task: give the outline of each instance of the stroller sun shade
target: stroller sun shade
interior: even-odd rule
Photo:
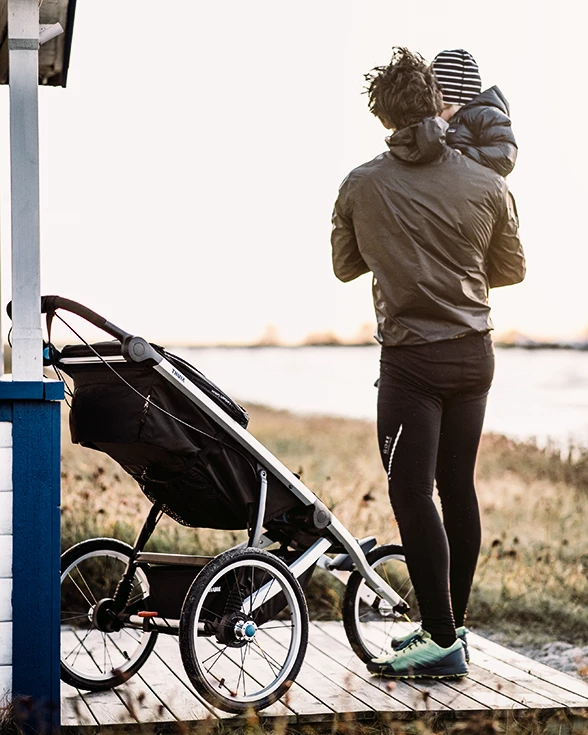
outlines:
[[[250,525],[256,511],[259,488],[256,460],[218,425],[152,367],[124,361],[119,341],[94,344],[67,346],[62,351],[56,366],[74,379],[74,391],[70,415],[71,441],[106,453],[121,465],[136,480],[147,497],[177,521],[187,526],[223,529],[245,529]],[[247,413],[200,372],[180,358],[156,346],[164,357],[245,429],[249,419]],[[265,520],[270,520],[296,504],[290,493],[270,475]]]

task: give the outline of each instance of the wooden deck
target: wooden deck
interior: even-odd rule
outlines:
[[[466,717],[475,713],[504,717],[535,713],[546,718],[552,715],[576,718],[588,715],[588,683],[536,662],[474,634],[468,636],[471,660],[469,677],[453,682],[393,682],[370,675],[363,664],[349,648],[341,622],[311,623],[310,642],[303,667],[287,696],[264,711],[264,718],[281,717],[292,723],[331,722],[345,717],[368,721],[385,715],[391,719],[414,719],[425,713],[447,718]],[[227,726],[232,719],[238,724],[242,719],[216,710],[199,698],[189,683],[181,662],[176,637],[160,636],[155,650],[141,670],[125,685],[114,690],[100,693],[81,692],[62,684],[62,724],[66,732],[111,729],[133,729],[140,724],[143,731],[149,722],[159,732],[179,722],[193,724],[207,720],[222,719]]]

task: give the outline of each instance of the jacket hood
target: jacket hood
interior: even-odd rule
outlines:
[[[386,140],[392,154],[403,161],[417,164],[430,162],[440,157],[446,148],[445,135],[448,125],[441,117],[432,117],[397,131]]]
[[[508,102],[501,91],[497,86],[494,86],[484,91],[470,102],[465,105],[462,109],[469,109],[480,106],[489,107],[495,107],[508,116],[510,115],[509,103]]]

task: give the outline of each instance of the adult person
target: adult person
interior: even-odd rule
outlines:
[[[502,176],[445,145],[446,122],[439,117],[443,98],[431,68],[420,55],[396,46],[389,65],[376,68],[366,75],[369,109],[393,133],[387,140],[389,150],[352,171],[341,185],[333,214],[332,249],[334,273],[344,283],[370,271],[373,275],[373,296],[377,320],[376,338],[381,344],[377,429],[381,457],[388,476],[389,493],[421,615],[422,629],[402,642],[394,642],[392,653],[367,664],[370,671],[394,678],[415,677],[455,678],[468,674],[464,649],[466,610],[480,547],[481,525],[474,483],[474,470],[494,364],[488,289],[520,282],[525,276],[525,261],[519,237],[515,203]],[[442,505],[442,520],[432,500],[435,480]]]

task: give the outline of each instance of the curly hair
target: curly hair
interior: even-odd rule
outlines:
[[[442,93],[431,66],[426,62],[420,54],[411,52],[407,48],[394,47],[390,63],[386,66],[376,67],[364,75],[367,83],[365,91],[368,95],[370,111],[387,127],[398,130],[439,114],[442,110]]]

